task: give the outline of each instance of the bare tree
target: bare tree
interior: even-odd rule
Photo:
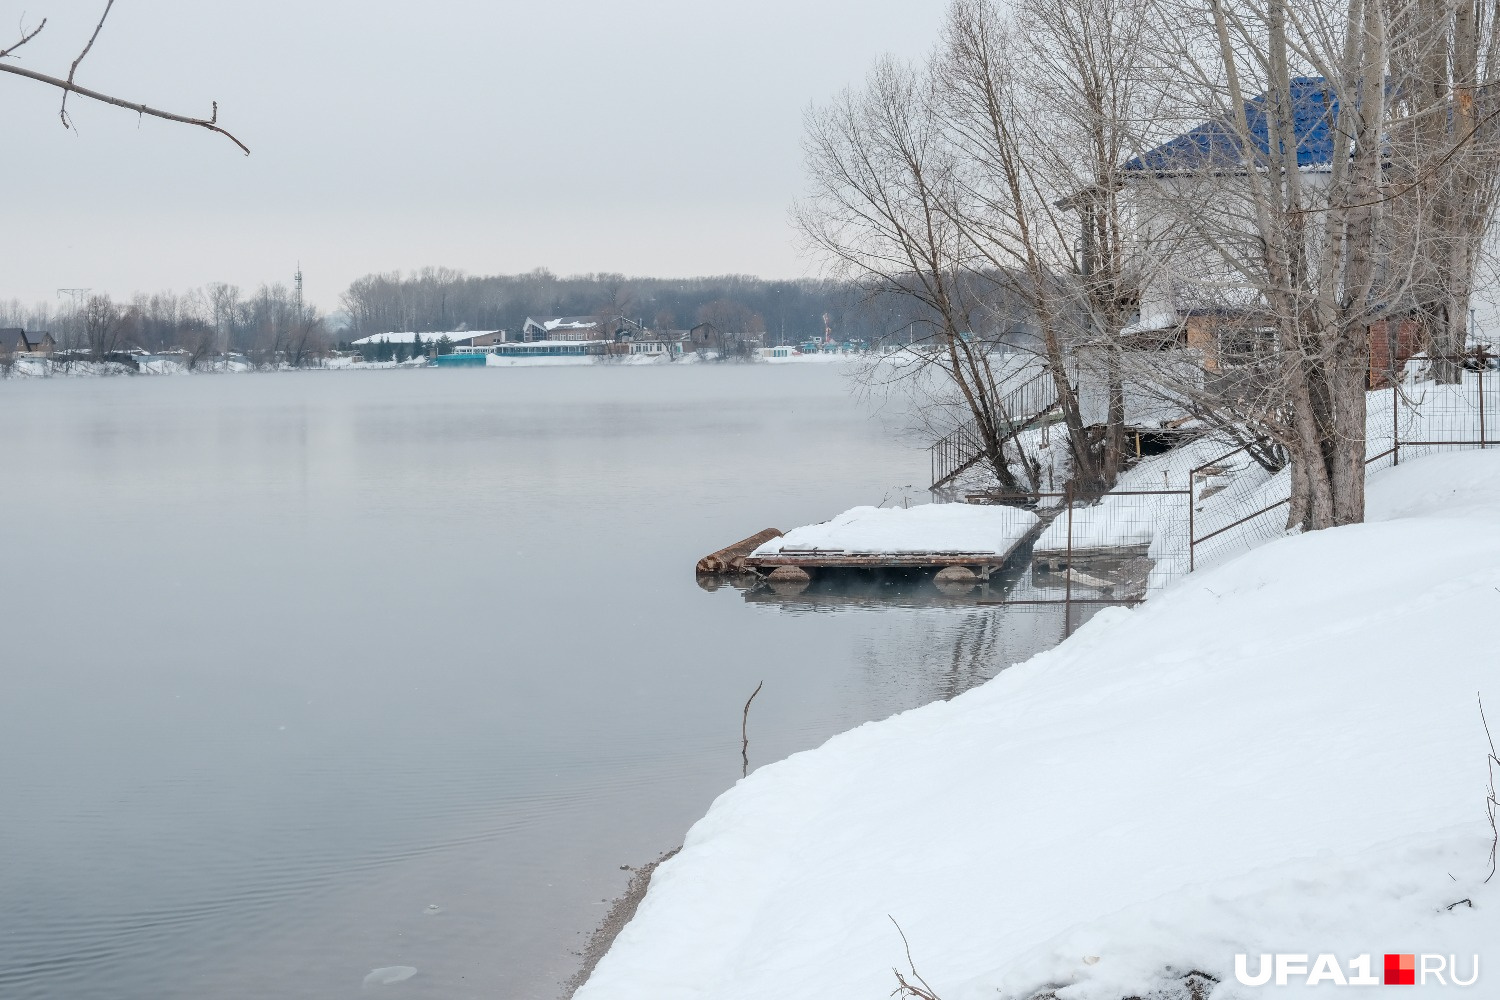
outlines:
[[[744,355],[749,351],[750,339],[764,332],[764,323],[760,315],[738,300],[727,298],[718,298],[704,304],[697,312],[698,323],[707,325],[711,344],[719,353],[722,359],[733,355]]]
[[[304,309],[303,315],[293,317],[289,330],[287,352],[287,362],[293,367],[302,367],[315,358],[325,356],[328,348],[328,338],[323,320]]]
[[[1314,529],[1363,520],[1366,413],[1372,324],[1416,310],[1457,336],[1469,293],[1480,236],[1493,214],[1496,160],[1485,147],[1483,130],[1448,124],[1457,105],[1409,97],[1391,73],[1392,64],[1418,65],[1434,34],[1446,52],[1463,17],[1426,19],[1417,0],[1214,0],[1204,17],[1164,0],[1156,5],[1167,59],[1182,72],[1175,86],[1185,106],[1210,119],[1181,140],[1147,153],[1127,172],[1140,212],[1177,236],[1173,251],[1159,255],[1155,267],[1179,309],[1192,306],[1215,317],[1197,362],[1155,363],[1149,377],[1290,457],[1291,472],[1290,525]],[[1469,212],[1455,211],[1446,181],[1461,162]],[[1445,93],[1454,93],[1451,72],[1443,76]]]
[[[962,192],[954,177],[958,168],[940,111],[939,87],[931,73],[889,57],[876,64],[862,90],[848,90],[806,116],[805,156],[812,191],[796,208],[798,226],[812,249],[840,276],[858,282],[870,294],[908,298],[921,309],[925,351],[911,353],[914,361],[901,375],[913,379],[935,369],[957,393],[976,430],[988,466],[1004,490],[1015,493],[1034,491],[1039,484],[1037,464],[1018,454],[1013,442],[1019,423],[1005,410],[1003,381],[991,365],[991,343],[973,337],[974,319],[981,310],[978,289],[967,277],[974,256],[959,222],[965,206],[955,204]]]
[[[1500,138],[1494,121],[1500,109],[1495,75],[1500,48],[1494,7],[1471,0],[1384,0],[1390,41],[1389,93],[1395,125],[1387,134],[1390,186],[1419,189],[1418,197],[1402,197],[1391,209],[1404,215],[1407,228],[1422,237],[1423,251],[1413,259],[1412,299],[1423,334],[1423,346],[1434,360],[1434,373],[1440,382],[1458,381],[1461,356],[1467,348],[1470,301],[1484,239],[1491,229],[1500,195]]]
[[[247,155],[251,152],[247,146],[217,123],[218,107],[214,101],[209,118],[195,118],[155,108],[142,103],[128,101],[100,91],[84,87],[74,81],[80,65],[90,52],[102,31],[115,0],[106,0],[101,16],[88,40],[70,66],[66,78],[46,74],[6,62],[44,30],[47,23],[45,18],[33,29],[21,28],[21,37],[7,48],[0,49],[0,71],[33,80],[62,90],[59,118],[64,128],[74,128],[67,109],[67,100],[70,94],[129,110],[141,115],[203,128],[226,137]]]
[[[983,268],[976,274],[1000,284],[1027,304],[1040,331],[1043,360],[1055,383],[1058,406],[1068,433],[1075,484],[1087,494],[1110,487],[1122,468],[1125,402],[1116,338],[1137,307],[1139,295],[1116,178],[1119,163],[1134,147],[1141,119],[1151,114],[1143,104],[1147,21],[1131,0],[1022,0],[1008,16],[988,0],[958,0],[951,8],[941,69],[945,107],[961,168],[956,175],[965,195],[953,217]],[[1103,439],[1096,444],[1089,433],[1073,374],[1081,360],[1092,357],[1108,390]]]
[[[1026,0],[1007,12],[991,0],[955,0],[938,53],[922,68],[886,61],[875,68],[863,93],[848,93],[809,119],[808,159],[815,190],[798,217],[815,248],[877,294],[908,296],[921,306],[929,366],[939,368],[961,397],[996,478],[1006,490],[1036,490],[1039,484],[1037,459],[1021,449],[1018,433],[1032,413],[1011,413],[1017,364],[995,365],[997,335],[1019,309],[1035,334],[1035,366],[1053,383],[1050,396],[1066,430],[1072,482],[1085,495],[1110,487],[1124,465],[1125,390],[1117,353],[1119,332],[1136,312],[1139,292],[1115,175],[1150,109],[1144,84],[1147,20],[1130,0]],[[1108,391],[1105,412],[1091,420],[1078,393],[1078,372],[1085,359],[1092,359]]]
[[[108,295],[92,295],[85,303],[82,312],[82,326],[85,339],[91,358],[96,361],[102,361],[119,349],[123,323],[123,313]]]

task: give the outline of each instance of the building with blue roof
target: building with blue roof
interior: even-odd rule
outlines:
[[[1161,175],[1243,169],[1251,162],[1265,163],[1271,156],[1268,116],[1266,110],[1269,94],[1262,94],[1245,102],[1249,139],[1255,146],[1253,154],[1247,156],[1241,131],[1221,118],[1207,122],[1127,161],[1121,170],[1127,175]],[[1324,77],[1298,77],[1291,81],[1290,92],[1294,135],[1297,143],[1297,164],[1302,169],[1328,169],[1333,153],[1333,128],[1338,112],[1337,96],[1330,91]]]
[[[1137,320],[1121,331],[1126,343],[1145,350],[1188,349],[1198,353],[1207,372],[1217,372],[1270,355],[1275,349],[1276,330],[1260,298],[1222,252],[1254,254],[1258,239],[1252,208],[1241,193],[1220,179],[1253,170],[1280,171],[1283,151],[1271,147],[1272,95],[1263,93],[1245,101],[1243,125],[1223,116],[1203,123],[1124,162],[1115,176],[1121,207],[1133,225],[1140,279]],[[1291,80],[1290,97],[1297,166],[1314,201],[1330,181],[1339,98],[1323,77],[1309,76]],[[1408,317],[1372,326],[1371,384],[1377,384],[1415,351],[1416,327]],[[1079,246],[1085,274],[1091,265],[1092,227],[1085,220]],[[1084,213],[1098,192],[1085,190],[1059,204]],[[1216,233],[1204,234],[1193,220],[1214,217]],[[1243,244],[1235,236],[1236,225],[1243,225]],[[1317,238],[1317,226],[1309,227],[1308,239]]]

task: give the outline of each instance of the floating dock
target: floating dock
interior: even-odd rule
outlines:
[[[929,504],[908,508],[855,507],[824,523],[799,528],[759,545],[742,560],[747,570],[768,575],[784,567],[807,572],[824,569],[911,570],[966,568],[983,580],[1001,567],[1041,524],[1036,514],[1022,508],[957,504]]]

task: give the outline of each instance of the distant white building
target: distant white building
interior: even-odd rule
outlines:
[[[356,348],[369,345],[382,344],[399,344],[414,345],[419,337],[422,345],[430,345],[446,337],[456,346],[488,346],[506,341],[506,334],[504,330],[488,331],[465,331],[393,332],[378,333],[353,341],[352,346]]]
[[[599,317],[579,316],[536,319],[528,317],[523,325],[521,338],[522,342],[555,341],[565,340],[570,341],[605,339],[600,330],[600,322]]]

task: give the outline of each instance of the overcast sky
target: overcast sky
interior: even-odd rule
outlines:
[[[809,273],[787,226],[787,206],[801,191],[800,122],[805,107],[858,80],[881,52],[920,55],[935,41],[943,0],[765,0],[731,5],[704,0],[489,2],[361,0],[118,0],[99,42],[79,70],[78,83],[172,110],[203,115],[217,99],[222,123],[254,150],[248,159],[221,137],[73,98],[77,135],[58,124],[58,92],[18,77],[0,74],[1,173],[8,193],[0,227],[0,299],[53,300],[59,287],[90,287],[120,296],[222,280],[247,286],[289,278],[300,259],[310,300],[332,310],[348,281],[364,273],[443,264],[473,273],[614,271],[665,276],[742,272],[774,277]],[[104,0],[0,0],[0,48],[26,23],[48,18],[46,30],[20,53],[23,66],[61,76],[86,39]]]

